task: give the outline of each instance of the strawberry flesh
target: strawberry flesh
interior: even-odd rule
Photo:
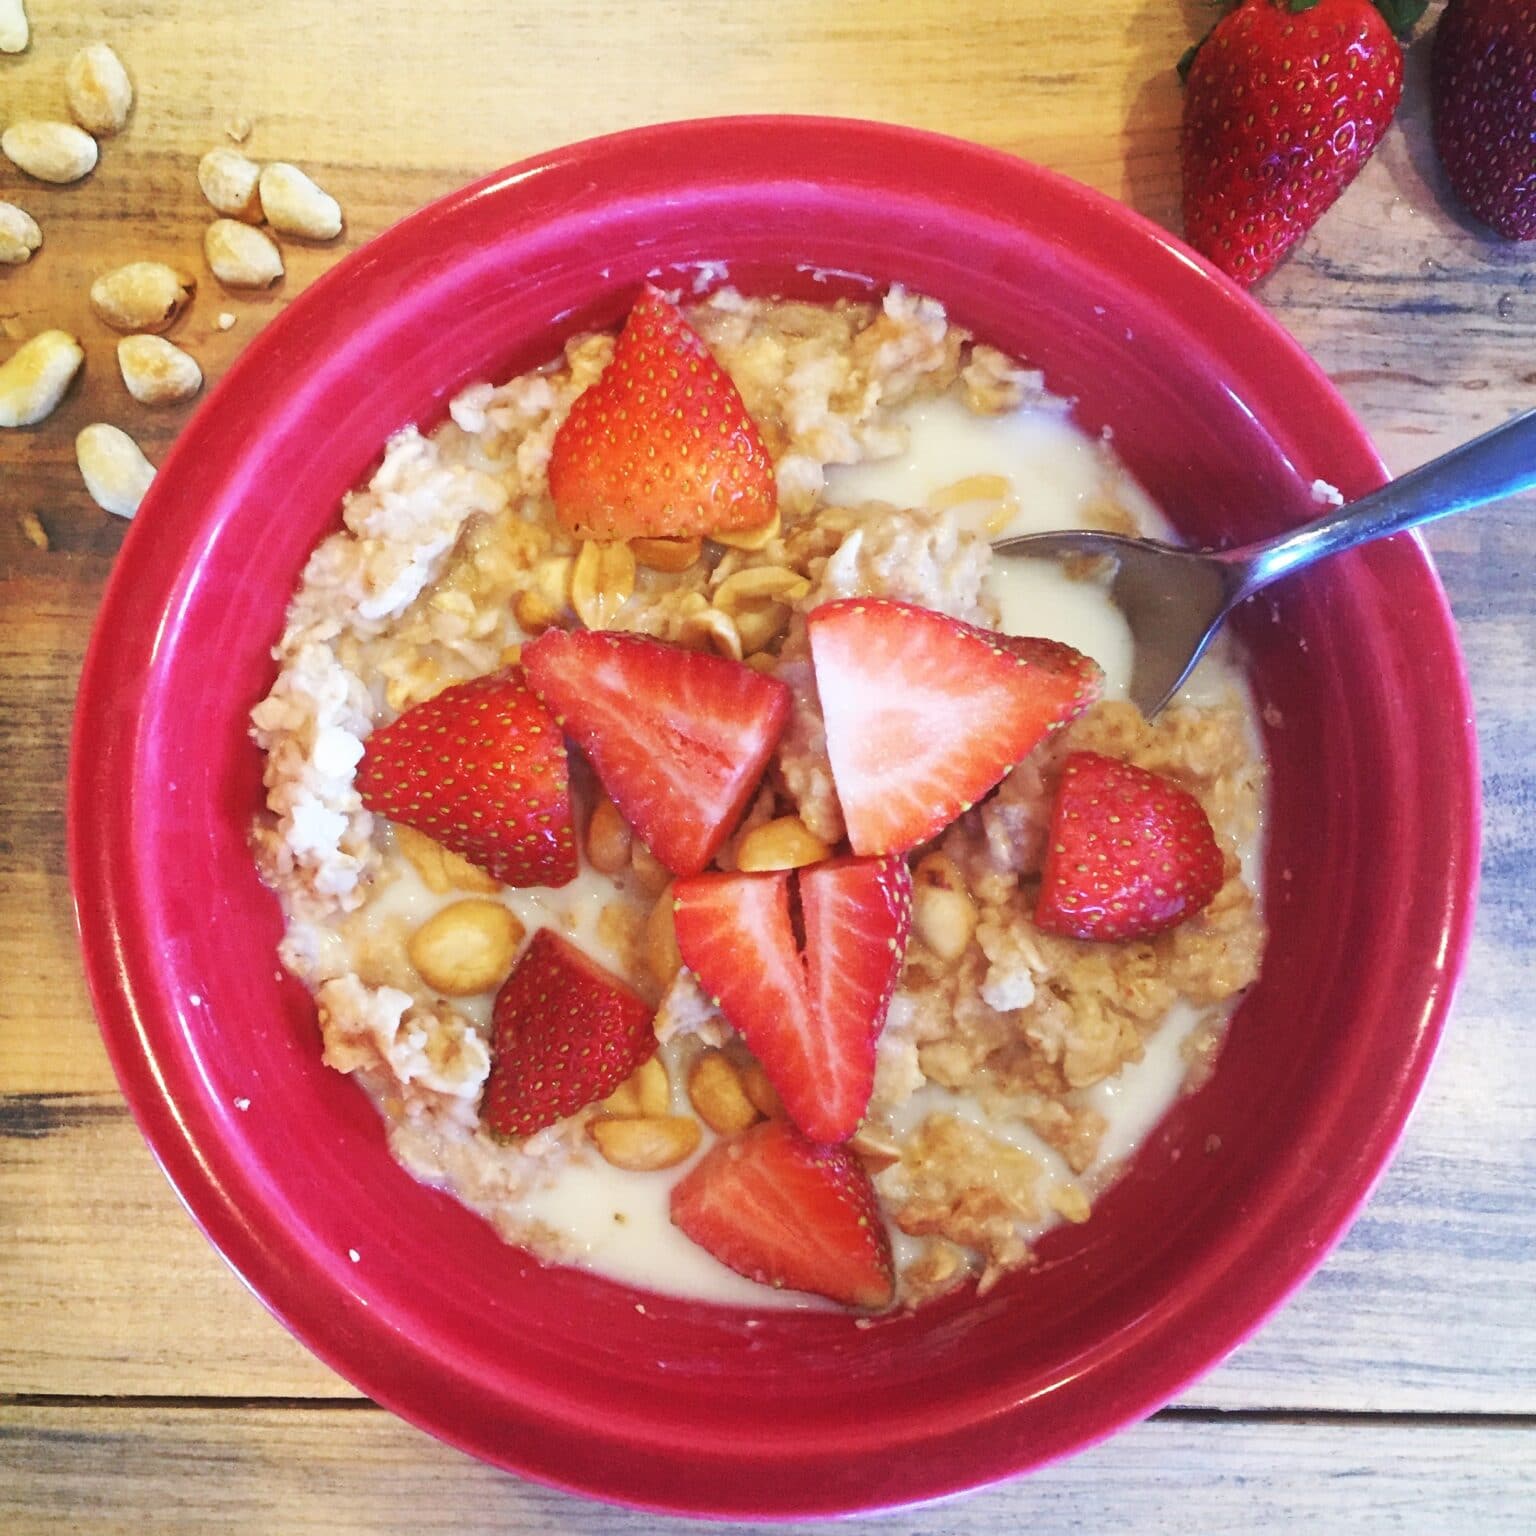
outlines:
[[[1395,113],[1402,90],[1402,54],[1389,26],[1371,0],[1325,0],[1294,10],[1294,0],[1246,0],[1217,24],[1196,51],[1186,79],[1181,147],[1185,233],[1191,244],[1237,282],[1250,285],[1278,264],[1352,181],[1376,147]]]
[[[845,1305],[873,1310],[890,1306],[895,1292],[890,1237],[880,1218],[873,1186],[859,1159],[843,1149],[817,1146],[782,1121],[767,1121],[718,1144],[672,1189],[671,1220],[693,1241],[730,1268],[759,1283],[821,1295]]]
[[[984,795],[1050,731],[1085,708],[1098,687],[1087,667],[1063,664],[1064,648],[1048,644],[1038,658],[1022,654],[1012,641],[934,611],[903,602],[848,598],[814,609],[807,623],[833,778],[854,853],[872,855],[905,851],[930,839]]]
[[[1035,922],[1043,931],[1079,939],[1113,941],[1149,936],[1176,925],[1206,907],[1223,883],[1223,861],[1210,822],[1194,797],[1165,777],[1088,751],[1071,754],[1064,764],[1054,800]]]
[[[533,688],[590,761],[610,798],[659,860],[676,874],[691,874],[704,868],[732,831],[756,789],[789,715],[791,693],[786,685],[727,658],[688,650],[643,636],[592,631],[569,633],[551,628],[523,650],[522,662]]]
[[[772,518],[778,499],[771,460],[736,387],[673,303],[647,284],[618,339],[612,361],[598,380],[578,397],[555,437],[548,469],[549,486],[560,524],[582,538],[625,539],[640,536],[687,536],[760,527]]]
[[[841,1142],[853,1133],[867,1108],[874,1081],[876,1044],[905,953],[910,924],[911,876],[902,859],[842,858],[792,873],[699,875],[676,882],[674,922],[681,957],[757,1057],[791,1119],[811,1139],[824,1143]],[[797,882],[805,935],[804,952],[796,942],[791,907],[792,882]]]
[[[511,668],[452,686],[408,710],[369,736],[356,777],[357,790],[367,809],[410,826],[462,856],[509,886],[562,886],[576,876],[577,860],[565,747],[557,723],[529,689],[519,668]]]
[[[652,1025],[654,1009],[625,984],[551,929],[538,929],[523,956],[496,996],[493,1013],[493,1062],[481,1108],[482,1120],[493,1136],[503,1140],[526,1137],[610,1094],[654,1053],[657,1044]]]

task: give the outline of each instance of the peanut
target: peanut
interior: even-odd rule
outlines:
[[[758,528],[731,532],[719,532],[709,535],[714,542],[731,548],[748,551],[758,551],[766,546],[781,533],[781,516],[776,508],[771,520]]]
[[[671,1085],[665,1066],[658,1056],[653,1056],[639,1066],[600,1106],[606,1114],[621,1117],[658,1117],[668,1115],[671,1105]]]
[[[85,354],[74,337],[60,330],[49,330],[40,333],[23,344],[0,368],[0,427],[30,426],[45,419],[56,408],[82,364]]]
[[[562,613],[543,593],[531,588],[518,594],[513,603],[513,617],[520,628],[529,636],[535,636],[558,624]]]
[[[577,616],[588,629],[601,630],[608,628],[634,592],[636,576],[635,556],[626,543],[619,542],[584,541],[572,571],[570,599]]]
[[[846,1144],[863,1162],[867,1170],[872,1173],[901,1162],[901,1151],[892,1138],[882,1131],[874,1131],[867,1127],[860,1127]]]
[[[669,883],[672,877],[670,872],[651,852],[647,845],[636,836],[632,841],[631,852],[631,865],[643,890],[650,894],[660,893]]]
[[[769,1119],[783,1119],[785,1115],[781,1099],[759,1063],[753,1060],[742,1070],[741,1077],[745,1093],[760,1114]]]
[[[40,246],[42,241],[41,231],[35,220],[23,209],[8,202],[0,202],[0,265],[19,265],[25,263]]]
[[[203,378],[199,365],[188,353],[161,337],[152,335],[133,335],[122,338],[118,343],[117,354],[120,371],[129,393],[142,404],[155,404],[181,401],[193,397],[202,386]]]
[[[630,867],[632,833],[612,801],[604,798],[595,806],[588,823],[586,841],[587,858],[594,868],[605,874],[614,875]]]
[[[787,631],[792,617],[792,610],[784,604],[772,601],[762,601],[736,611],[734,619],[745,656],[759,654]]]
[[[19,53],[27,48],[29,40],[29,27],[23,0],[0,0],[0,53]]]
[[[46,120],[22,120],[14,123],[0,135],[0,152],[22,171],[38,180],[61,185],[77,181],[94,169],[98,156],[96,141],[75,124]]]
[[[524,935],[524,926],[503,903],[484,897],[468,897],[449,904],[417,928],[407,942],[407,953],[418,974],[432,989],[449,996],[469,996],[493,990],[508,976]]]
[[[734,620],[728,615],[715,608],[707,606],[684,617],[678,629],[679,640],[683,645],[698,646],[701,642],[718,654],[740,662],[743,656],[742,640]]]
[[[751,668],[755,671],[765,675],[772,675],[776,670],[778,658],[772,654],[765,651],[759,651],[744,657],[744,664]]]
[[[427,888],[435,894],[443,894],[455,889],[490,895],[498,891],[501,886],[491,875],[472,864],[461,855],[444,847],[421,832],[400,822],[391,824],[396,847],[413,866]]]
[[[831,851],[830,847],[809,831],[797,816],[785,816],[763,823],[744,835],[737,846],[735,860],[737,869],[743,872],[756,872],[800,868],[829,858]]]
[[[995,501],[1009,497],[1012,492],[1012,484],[1008,477],[996,474],[978,474],[962,478],[936,490],[927,498],[927,505],[934,510],[943,510],[980,501]]]
[[[125,126],[134,98],[132,84],[119,58],[109,45],[99,41],[81,48],[71,58],[66,68],[65,81],[66,95],[71,113],[79,125],[98,139],[114,135]]]
[[[319,240],[331,240],[341,232],[342,216],[339,204],[299,168],[283,162],[274,162],[264,167],[260,173],[259,192],[261,208],[269,224],[281,233]]]
[[[749,601],[766,598],[785,603],[797,601],[809,593],[811,584],[808,579],[785,567],[759,566],[735,572],[719,583],[713,594],[713,604],[732,616]]]
[[[204,252],[210,268],[221,283],[230,288],[262,288],[270,286],[284,275],[284,264],[278,247],[264,232],[233,219],[222,218],[212,222],[205,231]]]
[[[160,333],[171,325],[196,289],[195,278],[162,262],[139,261],[127,264],[107,272],[93,282],[90,291],[90,303],[97,316],[114,329],[127,333]]]
[[[672,984],[683,964],[676,936],[672,885],[668,884],[657,900],[648,916],[645,929],[644,948],[647,967],[659,988],[664,991]]]
[[[701,1119],[718,1134],[729,1135],[745,1130],[759,1118],[759,1112],[746,1093],[740,1073],[733,1062],[719,1050],[711,1049],[703,1052],[696,1058],[689,1075],[688,1090],[690,1101]]]
[[[76,439],[77,461],[88,492],[99,506],[110,513],[127,518],[135,515],[154,477],[155,470],[129,435],[114,426],[95,422],[81,430]]]
[[[702,541],[697,538],[656,538],[637,538],[630,541],[630,547],[639,566],[660,572],[678,573],[689,568],[698,561],[702,553]]]
[[[587,1133],[606,1161],[615,1166],[632,1171],[654,1171],[674,1166],[683,1161],[697,1149],[702,1135],[698,1122],[690,1118],[669,1115],[632,1118],[598,1118],[587,1122]]]
[[[261,211],[257,188],[262,169],[246,156],[227,147],[217,147],[204,154],[198,164],[198,182],[205,199],[217,213],[249,223],[260,223]]]
[[[970,945],[977,925],[977,913],[960,871],[951,859],[941,854],[930,854],[919,862],[914,871],[912,922],[919,938],[940,959],[949,962],[957,961]]]

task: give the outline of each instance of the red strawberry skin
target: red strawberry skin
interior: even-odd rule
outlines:
[[[1186,239],[1225,273],[1246,286],[1272,270],[1341,194],[1373,152],[1396,111],[1402,89],[1402,54],[1390,28],[1370,0],[1323,0],[1305,9],[1293,10],[1294,0],[1247,0],[1218,23],[1196,52],[1186,80],[1182,135],[1183,208]]]
[[[671,1219],[690,1239],[732,1269],[760,1283],[824,1296],[847,1306],[873,1310],[889,1307],[895,1294],[890,1236],[880,1219],[874,1190],[860,1159],[843,1149],[816,1146],[783,1121],[766,1121],[716,1145],[671,1191]]]
[[[678,881],[674,888],[674,924],[681,957],[757,1057],[795,1125],[813,1141],[832,1144],[852,1136],[868,1105],[875,1073],[876,1044],[905,952],[910,927],[911,877],[902,859],[842,858],[799,871],[756,874],[705,874]],[[805,953],[797,945],[791,912],[791,884],[796,878],[804,923]]]
[[[737,824],[758,784],[787,721],[792,694],[785,684],[722,656],[691,651],[643,636],[593,631],[567,632],[551,628],[523,650],[522,663],[533,688],[589,760],[610,797],[660,861],[676,874],[696,873],[708,864]]]
[[[930,839],[984,795],[1051,730],[1081,711],[1092,696],[1081,668],[1063,665],[1060,648],[1045,642],[1038,658],[1019,653],[1018,642],[906,602],[853,598],[822,605],[809,615],[808,628],[833,777],[854,853],[871,856],[906,851]]]
[[[1044,637],[1017,636],[1003,633],[989,633],[989,640],[1036,669],[1041,676],[1060,680],[1065,698],[1060,724],[1068,723],[1097,702],[1102,694],[1104,675],[1099,663],[1068,644]]]
[[[652,1007],[614,976],[547,927],[537,931],[519,963],[497,994],[493,1014],[493,1063],[481,1106],[482,1120],[492,1135],[502,1140],[527,1137],[611,1093],[656,1050]]]
[[[771,519],[778,503],[772,463],[736,387],[671,301],[647,284],[620,335],[611,365],[577,400],[555,437],[547,475],[560,524],[581,537],[603,539],[694,535],[759,527]]]
[[[1113,941],[1149,936],[1174,926],[1207,906],[1223,882],[1223,860],[1210,824],[1198,801],[1163,776],[1091,752],[1072,753],[1064,764],[1054,801],[1035,924],[1044,931],[1078,939]]]
[[[1466,209],[1501,235],[1516,241],[1536,238],[1536,0],[1451,0],[1442,15],[1433,38],[1432,99],[1435,143],[1453,189]]]
[[[555,720],[529,689],[519,668],[510,668],[452,686],[408,710],[369,736],[355,782],[366,808],[410,826],[460,854],[507,886],[564,886],[577,874],[577,858],[565,746]]]

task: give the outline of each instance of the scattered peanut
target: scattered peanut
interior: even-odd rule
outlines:
[[[959,959],[970,945],[977,925],[977,913],[960,871],[951,859],[941,854],[930,854],[919,862],[914,871],[913,906],[913,925],[921,941],[942,960],[951,962]]]
[[[636,538],[630,541],[630,547],[639,566],[660,572],[677,573],[687,569],[697,562],[702,553],[702,541],[697,538],[656,538]]]
[[[96,166],[98,155],[96,141],[75,124],[48,120],[23,120],[14,123],[0,135],[0,152],[22,171],[36,179],[55,184],[67,184],[81,179]]]
[[[99,277],[90,288],[90,301],[98,317],[111,327],[125,333],[163,331],[171,325],[196,289],[195,278],[161,262],[140,261],[121,266]]]
[[[204,252],[210,268],[221,283],[232,288],[265,288],[280,279],[285,272],[282,257],[277,245],[262,231],[234,219],[220,218],[209,225],[204,237]]]
[[[407,953],[418,974],[432,989],[449,996],[461,997],[491,991],[508,976],[525,932],[522,923],[503,903],[484,897],[466,897],[443,908],[414,931],[407,943]]]
[[[867,1170],[873,1173],[900,1162],[902,1152],[892,1138],[882,1131],[874,1131],[867,1127],[860,1127],[846,1144],[863,1162]]]
[[[74,337],[60,330],[49,330],[40,333],[23,344],[0,368],[0,427],[30,426],[45,419],[56,408],[83,362],[84,353]]]
[[[782,1119],[785,1114],[781,1099],[758,1062],[752,1060],[742,1071],[741,1075],[743,1088],[752,1104],[766,1119]]]
[[[411,864],[429,890],[440,895],[454,889],[492,895],[500,889],[499,883],[489,874],[422,833],[402,823],[392,823],[393,837],[398,850]]]
[[[600,1106],[606,1114],[623,1117],[659,1117],[668,1115],[671,1105],[671,1085],[665,1066],[658,1056],[652,1056],[640,1065]]]
[[[733,617],[741,641],[744,657],[760,653],[787,631],[792,617],[792,610],[781,602],[760,600],[738,610]]]
[[[744,664],[763,675],[772,675],[776,670],[778,658],[772,654],[765,651],[760,651],[744,657]]]
[[[731,548],[748,551],[758,551],[766,546],[781,533],[781,517],[776,509],[771,521],[756,529],[750,529],[732,533],[722,532],[711,534],[710,538],[717,543]]]
[[[729,1135],[746,1129],[759,1118],[759,1112],[746,1093],[740,1072],[730,1058],[717,1049],[703,1051],[696,1059],[689,1074],[688,1089],[690,1101],[701,1119],[718,1134]]]
[[[29,27],[23,0],[0,0],[0,53],[19,53],[27,48],[29,40]]]
[[[514,643],[506,646],[500,652],[498,660],[501,667],[507,667],[519,665],[521,660],[523,645]]]
[[[927,506],[935,510],[943,510],[975,502],[1000,500],[1012,494],[1012,484],[1008,477],[996,474],[978,474],[962,478],[936,490],[927,497]]]
[[[113,49],[105,43],[97,42],[82,47],[71,58],[66,68],[65,85],[70,111],[79,125],[98,139],[116,134],[125,126],[134,98],[133,87],[124,67]]]
[[[631,830],[610,799],[603,798],[595,806],[587,824],[586,849],[589,862],[602,873],[614,875],[629,867],[632,837]]]
[[[45,528],[35,513],[29,511],[22,514],[17,523],[21,532],[28,542],[40,551],[47,552],[50,547],[50,541]]]
[[[828,858],[831,852],[829,846],[809,831],[797,816],[784,816],[759,825],[744,835],[737,846],[735,860],[737,869],[743,872],[757,872],[800,868]]]
[[[155,470],[130,435],[106,423],[94,423],[81,430],[76,439],[77,462],[89,493],[98,506],[112,514],[127,518],[135,515],[154,477]]]
[[[571,578],[571,603],[582,623],[591,630],[606,629],[633,594],[636,580],[636,559],[628,545],[621,542],[584,541],[576,559]]]
[[[512,605],[513,616],[519,627],[529,636],[535,636],[558,624],[561,616],[561,609],[554,604],[540,591],[530,588],[518,594]]]
[[[743,658],[743,648],[740,634],[733,619],[718,609],[708,606],[687,615],[678,626],[678,638],[682,644],[692,646],[705,645],[716,653],[738,661]]]
[[[41,230],[31,215],[19,207],[8,202],[0,202],[0,265],[18,265],[27,262],[42,242]]]
[[[158,404],[186,400],[197,394],[203,382],[201,369],[193,357],[161,336],[133,335],[120,339],[117,349],[118,364],[126,387],[134,399],[144,404]]]
[[[227,147],[217,147],[204,154],[198,165],[198,182],[205,199],[217,213],[249,223],[260,223],[261,211],[257,188],[262,169],[246,156]]]
[[[727,614],[734,614],[752,600],[766,598],[785,603],[792,603],[807,595],[811,585],[808,579],[785,567],[773,566],[760,566],[734,572],[719,583],[713,594],[712,603]]]
[[[647,919],[644,938],[646,964],[658,987],[664,991],[672,984],[682,966],[682,960],[676,936],[672,885],[668,884],[656,901]]]
[[[264,167],[260,173],[259,194],[261,209],[269,224],[281,233],[319,240],[331,240],[341,232],[342,216],[339,204],[299,168],[283,162],[274,162]]]
[[[643,890],[650,894],[660,893],[671,881],[671,873],[654,855],[639,837],[632,840],[631,855],[631,865]]]
[[[588,1121],[587,1132],[606,1161],[615,1166],[632,1171],[654,1171],[674,1166],[696,1151],[702,1135],[698,1122],[692,1118],[668,1115],[636,1118],[599,1118]]]

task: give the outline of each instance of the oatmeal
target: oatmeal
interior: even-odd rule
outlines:
[[[393,1153],[416,1177],[445,1186],[513,1243],[656,1289],[751,1305],[809,1304],[795,1272],[714,1257],[679,1228],[679,1193],[720,1146],[771,1147],[765,1124],[825,1125],[808,1152],[771,1146],[791,1178],[857,1180],[894,1247],[896,1298],[908,1304],[1030,1264],[1037,1239],[1058,1222],[1079,1222],[1183,1085],[1207,1075],[1228,1012],[1257,974],[1265,935],[1256,896],[1265,775],[1247,691],[1230,657],[1208,659],[1188,694],[1151,724],[1124,700],[1130,639],[1099,584],[992,557],[990,539],[1038,528],[1085,524],[1162,531],[1159,516],[1102,444],[1085,439],[1038,373],[971,339],[934,302],[893,290],[880,304],[765,302],[722,289],[688,308],[686,319],[733,382],[771,468],[771,500],[736,500],[733,522],[689,527],[675,508],[623,539],[632,463],[581,517],[619,521],[586,540],[557,514],[549,483],[569,483],[567,417],[616,360],[612,335],[579,335],[543,370],[462,391],[435,432],[400,432],[307,564],[277,649],[278,679],[251,717],[265,759],[266,813],[252,835],[257,860],[288,918],[281,960],[315,992],[325,1063],[355,1076],[381,1109]],[[912,842],[869,843],[887,808],[855,805],[844,689],[828,696],[830,615],[899,618],[902,636],[933,625],[995,666],[994,631],[1061,641],[1028,661],[1057,687],[1070,664],[1103,696],[1046,720],[1042,739]],[[867,985],[882,1023],[852,1117],[833,1123],[840,1062],[812,1094],[776,1070],[767,1033],[747,1043],[728,979],[702,986],[678,945],[695,944],[700,894],[715,875],[795,906],[795,923],[840,946],[847,926],[835,907],[861,879],[890,922],[892,973]],[[564,806],[578,860],[516,889],[492,877],[513,868],[422,835],[429,823],[373,788],[364,765],[398,750],[394,721],[446,719],[479,679],[512,719],[550,718],[579,749],[565,771],[557,730],[538,747],[562,781],[536,802],[549,849]],[[1049,856],[1069,763],[1105,760],[1156,785],[1212,829],[1207,886],[1175,924],[1112,943],[1051,931]],[[570,1112],[509,1137],[499,1107],[512,1046],[497,1025],[514,977],[536,963],[585,978],[580,996],[623,1034],[622,1074]],[[630,725],[621,679],[611,722],[584,735],[581,713],[602,710],[605,670],[650,666],[660,655],[678,670],[662,693],[695,700],[722,688],[772,728],[755,737],[732,719],[691,755],[686,784],[663,750],[647,763],[659,806],[637,805],[614,744]],[[770,990],[805,960],[812,990],[783,992],[786,1018],[840,984],[784,919],[787,968],[767,966],[746,990]],[[694,792],[718,810],[704,838],[667,810]],[[584,636],[568,706],[552,666],[566,635]],[[856,1305],[876,1304],[854,1278],[846,1292],[805,1284]],[[726,494],[751,499],[762,486],[732,480]],[[815,1150],[854,1133],[834,1158]],[[595,392],[582,411],[606,421]]]

